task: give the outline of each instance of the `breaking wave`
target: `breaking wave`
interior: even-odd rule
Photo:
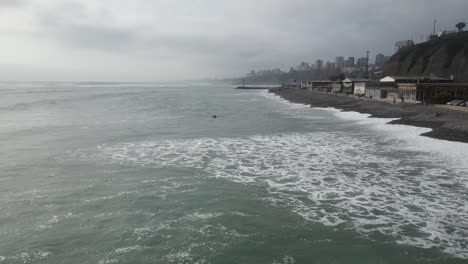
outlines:
[[[395,136],[376,139],[365,135],[361,137],[344,132],[324,133],[298,133],[240,138],[210,138],[121,144],[99,147],[100,151],[113,162],[159,168],[168,167],[188,167],[203,170],[208,177],[224,179],[243,184],[253,184],[265,186],[270,195],[263,198],[278,206],[291,210],[306,219],[329,226],[338,226],[356,231],[370,239],[381,239],[383,234],[387,241],[425,248],[436,247],[445,252],[463,258],[468,258],[467,244],[465,239],[468,235],[468,205],[466,167],[466,151],[453,156],[446,153],[447,143],[443,142],[440,149],[430,149],[422,144],[432,139],[419,139],[418,133],[398,133],[399,129],[404,132],[405,127],[376,124],[382,126],[393,127],[397,130],[386,131]],[[360,122],[369,122],[364,118],[355,118]],[[410,143],[409,138],[417,142]]]

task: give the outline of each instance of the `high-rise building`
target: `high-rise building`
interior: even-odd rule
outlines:
[[[296,70],[299,71],[307,71],[311,69],[309,68],[311,68],[309,63],[305,62],[301,62],[301,64],[296,67]]]
[[[323,60],[318,59],[318,61],[317,59],[315,65],[317,70],[321,70],[323,67]]]
[[[343,69],[345,67],[345,63],[344,58],[343,56],[338,56],[337,58],[336,56],[335,63],[335,67]]]
[[[348,65],[345,65],[349,68],[351,68],[355,66],[355,58],[353,57],[349,57],[346,63]]]
[[[382,66],[385,62],[385,55],[383,54],[378,54],[376,55],[375,64],[377,66]]]
[[[361,57],[363,58],[358,58],[356,65],[359,68],[365,68],[367,64],[367,58],[365,57]]]

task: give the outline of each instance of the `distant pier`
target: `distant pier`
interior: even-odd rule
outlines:
[[[240,86],[234,89],[241,89],[252,90],[256,90],[269,89],[280,88],[279,86],[277,87],[270,87],[254,86]]]

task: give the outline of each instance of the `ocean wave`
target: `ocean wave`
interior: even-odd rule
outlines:
[[[468,166],[464,152],[452,154],[444,141],[442,145],[427,145],[426,139],[419,141],[417,133],[408,132],[404,128],[399,127],[388,133],[389,137],[377,139],[343,132],[325,133],[299,133],[241,138],[211,138],[134,143],[100,146],[100,150],[109,161],[123,164],[158,168],[169,167],[188,167],[203,170],[208,177],[224,179],[239,183],[265,186],[270,194],[266,199],[275,205],[292,211],[308,220],[330,226],[338,226],[356,231],[372,239],[375,232],[382,234],[390,241],[425,248],[436,247],[445,252],[463,258],[468,258],[468,252],[464,238],[468,237],[468,214],[466,188],[468,180],[465,175]],[[217,215],[205,215],[212,218]]]
[[[33,251],[25,251],[16,255],[12,256],[0,256],[0,263],[26,263],[24,264],[31,263],[36,263],[39,261],[43,261],[47,259],[53,255],[52,252],[48,251],[37,250]]]

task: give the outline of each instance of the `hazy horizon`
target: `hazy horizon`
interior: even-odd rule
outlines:
[[[452,0],[443,2],[432,0],[400,1],[372,1],[366,0],[350,1],[262,0],[253,2],[245,0],[233,1],[159,1],[139,0],[130,2],[121,0],[92,2],[81,0],[0,0],[0,81],[74,81],[159,82],[164,81],[214,79],[241,76],[253,69],[264,69],[279,68],[286,70],[302,61],[312,62],[317,59],[332,60],[337,56],[365,56],[366,50],[370,50],[372,59],[378,53],[392,55],[395,41],[413,39],[418,42],[432,31],[433,20],[438,19],[437,29],[455,29],[454,25],[460,21],[468,22],[468,1]]]

